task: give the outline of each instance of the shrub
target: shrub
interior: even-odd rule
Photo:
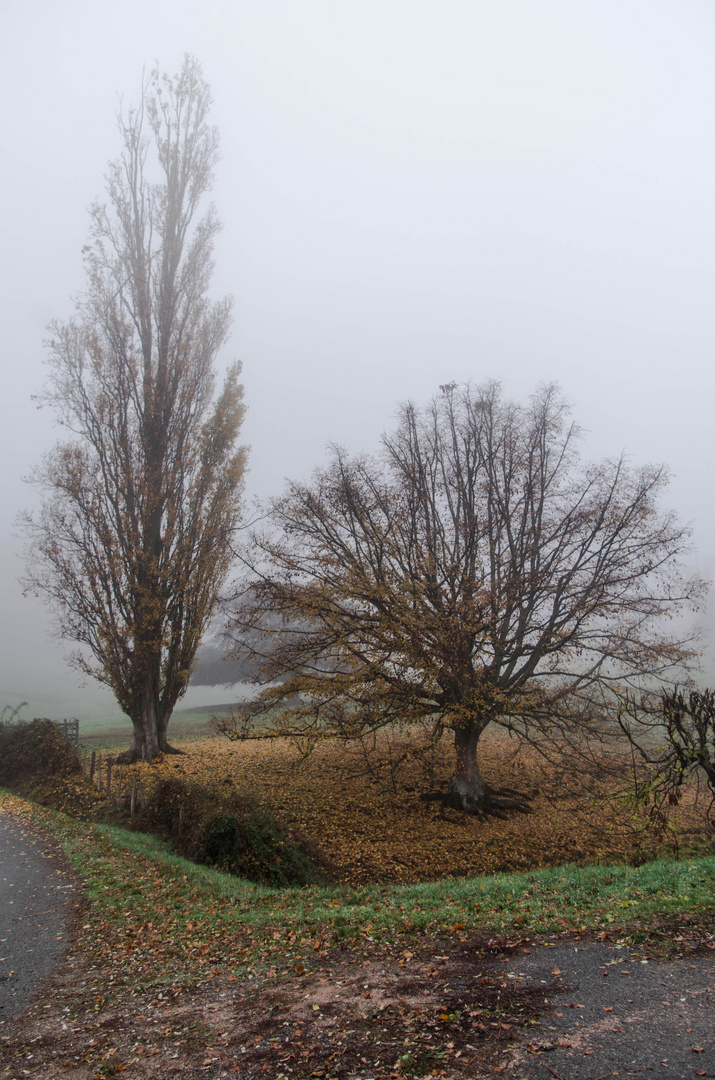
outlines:
[[[306,842],[290,836],[272,815],[224,785],[206,785],[179,775],[157,777],[136,822],[137,827],[165,839],[182,855],[197,862],[213,865],[236,876],[278,887],[301,886],[327,880],[329,876],[326,864],[320,853]]]
[[[5,712],[0,722],[0,784],[11,786],[42,780],[50,776],[66,775],[80,771],[80,764],[75,750],[67,741],[57,725],[48,719],[38,718],[28,721],[19,719],[15,711],[8,720]]]

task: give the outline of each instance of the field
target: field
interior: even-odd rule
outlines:
[[[114,719],[83,720],[80,726],[80,746],[92,749],[111,749],[126,748],[130,737],[131,727],[129,720],[121,721]],[[209,723],[211,714],[222,712],[221,707],[208,709],[178,710],[173,714],[171,724],[171,741],[179,745],[188,740],[196,740],[208,737],[210,733]]]
[[[185,776],[213,786],[247,794],[276,816],[288,831],[319,846],[338,881],[353,885],[374,882],[406,883],[445,877],[531,869],[543,866],[627,861],[672,853],[675,835],[668,831],[656,836],[643,809],[613,798],[608,788],[579,799],[560,798],[555,779],[547,774],[538,758],[522,750],[518,755],[507,737],[497,733],[485,738],[480,760],[485,776],[494,786],[506,785],[534,793],[531,813],[483,821],[419,798],[437,784],[445,786],[453,763],[449,745],[441,746],[432,764],[435,774],[427,778],[418,763],[412,763],[401,776],[395,790],[365,772],[365,760],[333,742],[321,743],[305,758],[290,740],[255,740],[233,743],[218,737],[178,742],[184,755],[166,758],[157,766],[137,765],[124,774],[140,776],[147,792],[161,775]],[[687,804],[675,817],[682,853],[705,853],[709,848],[704,818],[698,808]]]

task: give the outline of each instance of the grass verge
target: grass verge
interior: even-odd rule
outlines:
[[[370,1077],[376,1080],[467,1080],[504,1071],[506,1059],[529,1042],[529,1051],[539,1052],[539,1016],[544,1010],[544,987],[515,986],[505,980],[501,961],[561,937],[596,935],[645,958],[667,941],[678,954],[714,948],[715,858],[651,862],[638,867],[574,866],[413,884],[318,887],[285,890],[251,883],[182,859],[158,838],[97,823],[87,823],[0,791],[0,807],[53,835],[85,884],[76,936],[62,966],[22,1020],[0,1038],[0,1077],[69,1075],[79,1080],[100,1080],[121,1073],[134,1080],[163,1080],[176,1072],[191,1079],[241,1076],[247,1080]]]
[[[132,992],[170,982],[194,983],[219,974],[240,977],[289,975],[337,948],[366,956],[414,943],[422,935],[463,939],[470,935],[499,938],[572,932],[628,937],[632,941],[644,940],[662,924],[697,922],[712,926],[715,909],[715,857],[647,863],[641,866],[572,866],[399,886],[321,887],[281,890],[250,883],[182,859],[155,837],[106,826],[81,822],[2,792],[0,807],[21,814],[54,835],[85,883],[88,903],[81,933],[86,948],[99,950],[105,959],[103,975]]]

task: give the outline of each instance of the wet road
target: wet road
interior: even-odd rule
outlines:
[[[72,915],[75,889],[68,869],[48,840],[29,829],[16,818],[0,810],[0,1026],[21,1014],[41,987],[44,979],[50,975],[69,944],[68,927]]]

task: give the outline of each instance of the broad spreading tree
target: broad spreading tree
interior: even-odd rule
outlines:
[[[187,688],[196,652],[228,570],[246,460],[237,440],[244,412],[238,364],[230,368],[217,394],[215,361],[230,328],[231,300],[209,300],[213,242],[219,225],[212,205],[201,211],[217,159],[218,134],[208,121],[210,91],[195,60],[187,56],[175,78],[154,71],[143,87],[139,104],[119,116],[122,156],[109,166],[106,203],[93,206],[91,240],[86,249],[87,288],[70,320],[50,326],[48,384],[38,400],[52,407],[67,436],[46,456],[31,478],[42,494],[41,510],[23,519],[28,541],[27,587],[46,599],[54,609],[59,635],[80,645],[72,659],[83,671],[109,686],[134,726],[130,757],[151,759],[170,748],[166,731],[174,706]]]
[[[666,475],[662,467],[629,468],[622,458],[583,466],[578,454],[578,433],[556,388],[541,388],[525,406],[504,401],[497,383],[479,387],[447,385],[427,409],[404,405],[395,432],[384,436],[378,457],[353,457],[340,448],[309,484],[291,483],[243,556],[247,573],[233,605],[231,622],[237,653],[250,653],[264,686],[245,711],[269,713],[278,729],[355,737],[391,725],[432,724],[435,737],[452,732],[457,758],[450,798],[470,813],[518,805],[488,788],[478,768],[478,743],[488,724],[498,724],[526,738],[594,721],[594,700],[608,695],[608,688],[666,679],[689,660],[689,645],[673,633],[670,618],[697,603],[700,585],[680,574],[679,558],[687,548],[687,529],[658,505]],[[231,736],[246,730],[239,715],[223,729]]]

